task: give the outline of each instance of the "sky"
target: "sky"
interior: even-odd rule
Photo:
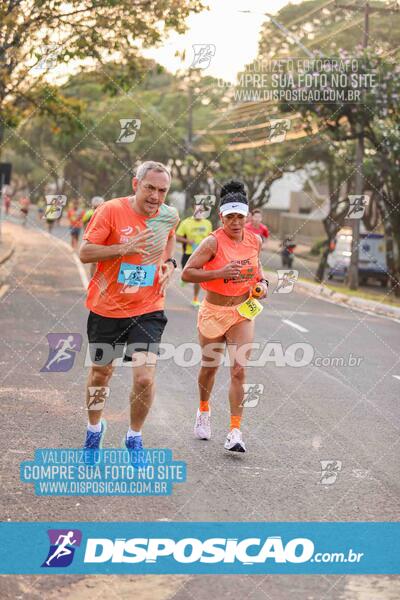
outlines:
[[[256,57],[260,30],[263,22],[267,20],[263,13],[268,12],[275,14],[285,5],[289,4],[288,0],[203,0],[210,9],[199,14],[193,14],[187,19],[188,29],[185,35],[171,34],[161,48],[145,50],[144,55],[154,59],[172,72],[189,67],[193,59],[194,52],[191,44],[213,44],[216,48],[215,54],[207,70],[207,75],[225,79],[227,81],[234,81],[238,72]],[[186,59],[184,63],[173,55],[177,51],[181,52],[186,49]],[[291,4],[298,4],[303,0],[292,0]],[[241,10],[250,10],[251,14],[242,14]]]

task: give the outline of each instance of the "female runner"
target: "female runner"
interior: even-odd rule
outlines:
[[[202,364],[198,379],[200,399],[194,430],[195,436],[200,439],[210,439],[211,435],[210,407],[209,402],[220,360],[215,360],[216,353],[221,357],[227,343],[230,359],[230,371],[231,379],[229,391],[230,413],[230,428],[224,445],[225,449],[236,452],[246,452],[241,430],[242,405],[244,396],[245,368],[251,351],[248,346],[242,352],[240,347],[252,343],[254,335],[254,320],[240,313],[251,315],[252,306],[245,306],[255,285],[261,286],[261,294],[258,299],[266,297],[268,292],[268,282],[264,277],[260,259],[262,239],[244,227],[249,210],[244,184],[238,181],[230,181],[221,188],[219,210],[222,226],[207,237],[190,257],[182,273],[182,281],[199,283],[206,292],[206,296],[201,305],[198,316],[199,341],[202,348]]]

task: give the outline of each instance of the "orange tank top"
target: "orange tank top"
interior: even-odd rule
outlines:
[[[217,249],[215,257],[203,265],[203,270],[215,270],[220,269],[230,262],[233,261],[240,265],[240,276],[237,280],[221,278],[204,282],[200,284],[203,289],[212,291],[225,296],[239,296],[249,292],[252,288],[260,279],[259,268],[259,256],[260,240],[254,233],[246,229],[243,232],[243,240],[239,242],[230,238],[221,227],[211,234],[217,239]]]

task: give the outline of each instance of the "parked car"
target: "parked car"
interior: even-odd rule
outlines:
[[[382,234],[368,233],[360,233],[359,258],[359,280],[361,284],[366,284],[369,279],[377,280],[381,283],[382,287],[386,287],[388,282],[388,277],[386,260],[384,236]],[[328,257],[328,279],[336,278],[345,279],[350,265],[352,236],[351,230],[340,230],[336,237],[333,250]]]

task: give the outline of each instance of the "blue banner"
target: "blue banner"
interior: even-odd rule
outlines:
[[[268,574],[400,574],[400,524],[388,522],[377,523],[263,522],[234,523],[200,522],[176,523],[172,522],[102,523],[97,522],[57,523],[1,523],[1,574]]]

